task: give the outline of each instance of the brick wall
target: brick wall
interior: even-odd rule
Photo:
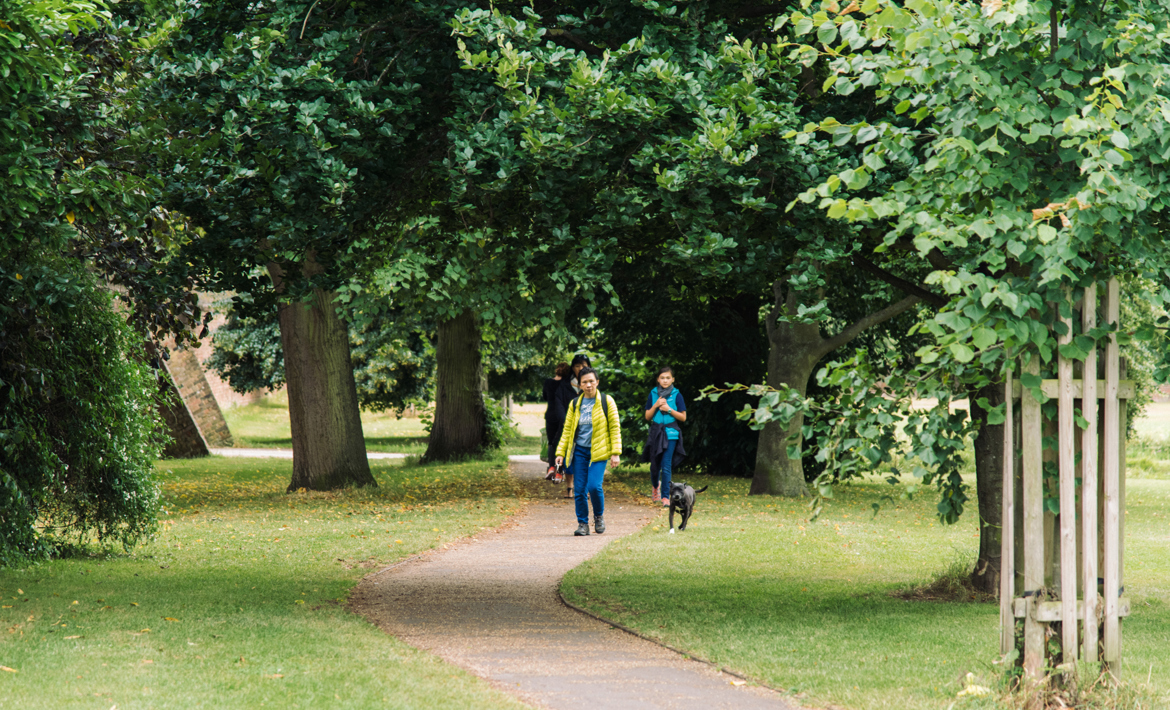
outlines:
[[[232,447],[232,438],[218,401],[214,395],[206,377],[201,363],[194,349],[177,349],[170,351],[170,360],[165,364],[180,394],[186,409],[197,426],[208,446],[213,447]]]
[[[190,411],[185,404],[174,384],[174,378],[169,376],[170,370],[169,363],[163,362],[163,368],[168,373],[166,390],[159,398],[159,411],[173,439],[166,447],[162,454],[164,458],[195,458],[210,454],[208,445]]]

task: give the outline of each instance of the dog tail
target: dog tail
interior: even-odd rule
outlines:
[[[701,488],[696,490],[695,489],[695,493],[700,493],[705,491],[710,486],[705,486]]]

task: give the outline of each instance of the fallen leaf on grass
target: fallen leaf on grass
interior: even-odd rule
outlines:
[[[12,605],[2,605],[2,608],[9,609],[7,608],[12,608]]]
[[[141,663],[146,664],[153,664],[153,660],[149,659],[143,659],[141,662]]]
[[[65,637],[66,640],[77,639],[82,637],[79,635],[72,635],[74,636],[69,636]]]
[[[135,607],[139,606],[139,604],[135,602],[131,602],[130,605]]]
[[[17,591],[18,595],[22,595],[24,594],[23,590],[19,589]]]
[[[0,671],[8,672],[13,673],[18,673],[19,671],[13,668],[8,667],[6,666],[0,665]]]
[[[745,682],[747,681],[734,679],[730,681],[730,684],[734,686],[741,686],[747,683]]]
[[[172,622],[175,622],[180,621],[177,618],[169,617],[163,617],[164,620]]]
[[[275,674],[271,675],[265,676],[266,678],[275,679],[279,679],[284,677],[283,674]]]

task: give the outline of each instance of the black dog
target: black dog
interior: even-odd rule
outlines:
[[[707,485],[697,490],[688,484],[671,482],[669,519],[670,525],[670,533],[674,533],[674,515],[677,507],[681,515],[682,521],[679,530],[684,531],[693,512],[696,494],[707,490]]]

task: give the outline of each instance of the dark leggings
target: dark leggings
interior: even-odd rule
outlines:
[[[549,466],[555,465],[556,453],[562,435],[564,422],[554,423],[549,423],[546,419],[546,434],[548,438],[548,460],[547,462]]]

